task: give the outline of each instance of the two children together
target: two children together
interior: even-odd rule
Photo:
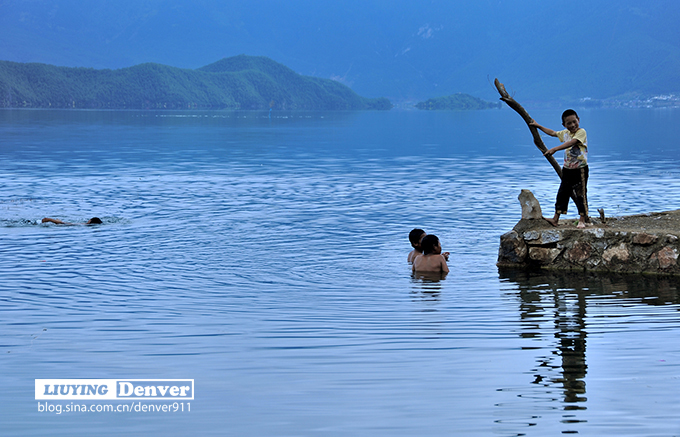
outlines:
[[[409,239],[413,248],[408,257],[408,262],[412,264],[412,268],[413,272],[437,272],[448,273],[449,271],[446,261],[448,260],[449,252],[442,253],[441,245],[438,238],[433,234],[428,235],[421,229],[415,228],[409,234]]]

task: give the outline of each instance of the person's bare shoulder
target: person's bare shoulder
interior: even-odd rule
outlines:
[[[422,270],[425,266],[426,260],[423,254],[416,254],[413,259],[412,263],[413,269],[413,271],[418,271]]]

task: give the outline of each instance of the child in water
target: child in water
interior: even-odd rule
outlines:
[[[425,236],[420,243],[422,250],[422,254],[416,256],[413,262],[413,272],[439,272],[448,273],[449,269],[447,265],[445,256],[441,251],[441,246],[438,237],[431,234]]]
[[[408,262],[412,263],[417,256],[422,254],[421,241],[426,234],[422,229],[414,228],[409,234],[409,240],[413,248],[413,249],[408,255]]]
[[[102,221],[98,217],[94,217],[89,220],[85,223],[74,223],[64,222],[58,219],[55,219],[46,217],[42,219],[42,223],[52,223],[60,225],[76,225],[80,224],[85,225],[102,224]]]
[[[411,244],[414,249],[409,253],[407,259],[409,264],[412,264],[416,257],[422,254],[421,242],[426,235],[427,235],[424,230],[418,228],[414,228],[409,234],[409,240]],[[449,252],[445,252],[442,254],[445,258],[447,262],[449,258]]]

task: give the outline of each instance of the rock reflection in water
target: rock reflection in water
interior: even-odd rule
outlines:
[[[596,299],[598,305],[608,304],[619,306],[632,301],[649,305],[666,305],[679,303],[680,278],[578,273],[570,272],[537,272],[501,269],[499,275],[502,281],[511,283],[517,288],[514,292],[519,297],[520,327],[519,335],[523,338],[536,340],[554,335],[555,340],[548,353],[537,357],[536,366],[530,370],[534,378],[532,383],[545,387],[545,393],[554,398],[554,388],[559,388],[562,394],[560,400],[564,412],[562,423],[567,424],[579,423],[575,410],[585,410],[587,401],[586,390],[587,361],[586,357],[587,321],[588,303]],[[526,349],[545,349],[530,346]]]

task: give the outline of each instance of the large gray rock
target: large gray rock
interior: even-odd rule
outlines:
[[[528,252],[527,245],[518,233],[513,230],[502,235],[498,256],[498,262],[500,265],[505,264],[511,265],[522,264],[524,263]]]
[[[674,247],[666,246],[654,253],[651,257],[652,261],[657,261],[660,268],[662,269],[666,269],[677,265],[678,251]]]
[[[612,247],[607,248],[602,254],[602,258],[608,263],[610,263],[614,260],[618,260],[620,262],[628,262],[631,257],[631,253],[628,247],[625,243],[620,243],[619,245]]]
[[[529,255],[530,259],[536,262],[541,265],[548,265],[552,263],[561,253],[563,249],[555,248],[529,247]]]
[[[522,219],[542,219],[542,214],[540,204],[531,191],[524,189],[522,189],[518,197],[521,205]]]
[[[528,231],[523,233],[523,238],[528,244],[537,245],[547,245],[552,243],[556,243],[564,239],[563,233],[559,230],[555,229],[551,229],[549,230],[539,230],[541,231],[534,230]]]

